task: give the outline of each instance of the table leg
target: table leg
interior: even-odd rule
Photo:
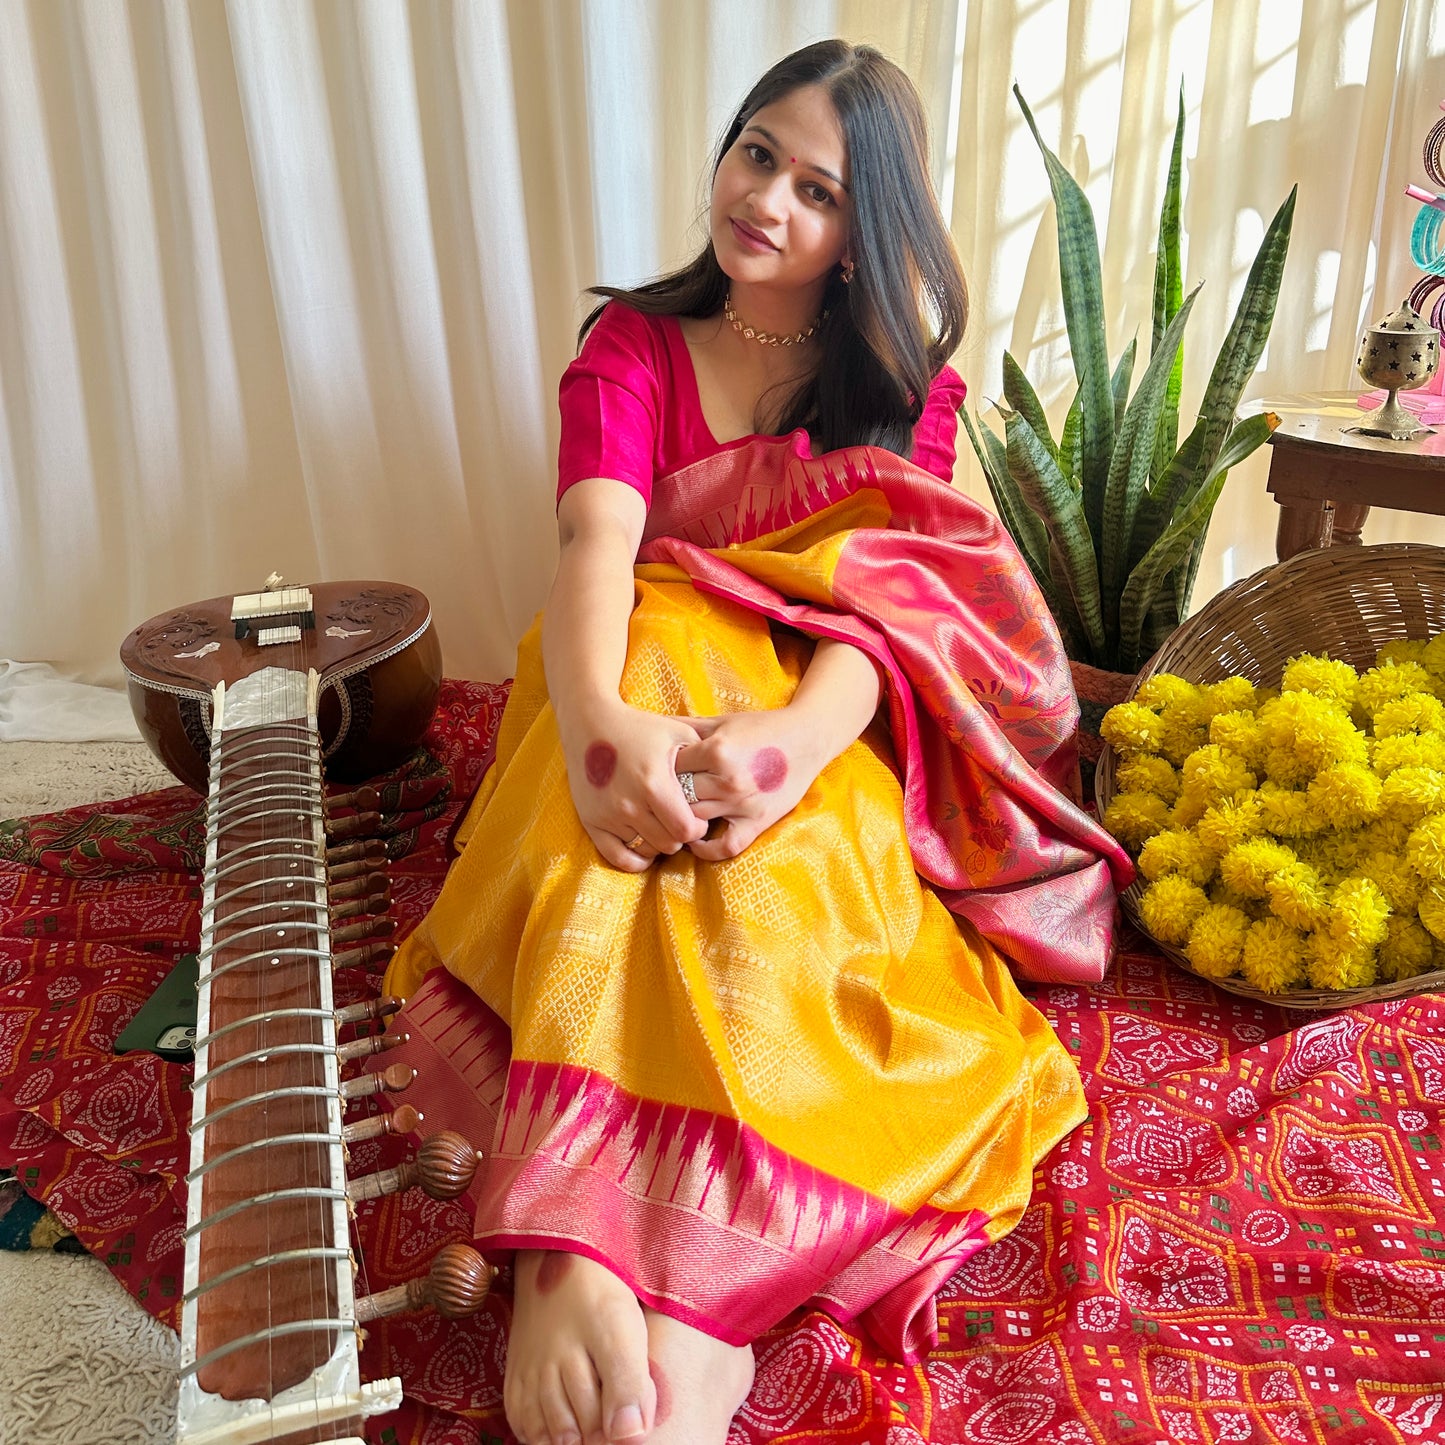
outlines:
[[[1362,546],[1362,531],[1370,510],[1368,505],[1333,503],[1333,519],[1330,545]]]
[[[1280,561],[1306,550],[1329,546],[1332,538],[1333,513],[1330,503],[1308,498],[1289,497],[1275,494],[1280,510],[1276,542],[1276,555]],[[1349,508],[1351,512],[1368,509]]]

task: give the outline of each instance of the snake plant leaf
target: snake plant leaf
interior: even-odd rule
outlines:
[[[1049,540],[1049,573],[1053,591],[1064,605],[1060,623],[1085,639],[1092,659],[1103,665],[1106,647],[1095,550],[1080,495],[1066,481],[1049,451],[1023,415],[1013,412],[1006,421],[1006,447],[1009,470],[1028,504],[1045,522]]]
[[[1081,422],[1080,390],[1076,388],[1075,393],[1065,420],[1058,451],[1060,469],[1065,478],[1076,491],[1081,490],[1081,477],[1079,467],[1079,434]]]
[[[1128,549],[1141,501],[1146,494],[1155,441],[1176,351],[1180,348],[1185,327],[1199,290],[1196,286],[1169,324],[1148,365],[1117,432],[1106,490],[1101,575],[1107,630],[1117,633],[1119,622],[1117,610],[1127,575]]]
[[[1280,419],[1276,413],[1265,412],[1245,419],[1232,430],[1215,463],[1216,469],[1227,471],[1244,460],[1262,445],[1279,425]],[[1204,548],[1204,539],[1202,535],[1176,577],[1175,615],[1181,622],[1187,614]]]
[[[1031,383],[1011,354],[1005,350],[1003,360],[1003,389],[1005,398],[1013,409],[1025,417],[1039,439],[1048,449],[1057,463],[1058,450],[1052,438],[1044,409]]]
[[[1201,484],[1179,509],[1175,518],[1134,569],[1121,595],[1118,664],[1122,671],[1136,671],[1148,657],[1142,653],[1144,620],[1151,611],[1169,574],[1187,560],[1192,549],[1201,541],[1230,468],[1257,448],[1279,420],[1271,414],[1261,414],[1247,419],[1235,427]]]
[[[1017,84],[1012,89],[1044,159],[1057,216],[1058,245],[1063,301],[1072,359],[1081,394],[1080,465],[1084,509],[1092,537],[1097,541],[1102,524],[1104,493],[1114,438],[1113,398],[1110,392],[1100,258],[1094,215],[1083,190],[1042,139],[1033,116]]]
[[[997,513],[1017,545],[1028,567],[1052,606],[1054,601],[1049,583],[1048,562],[1049,547],[1047,531],[1042,521],[1029,506],[1009,472],[1004,443],[992,429],[980,422],[976,426],[966,409],[960,408],[960,415],[989,488]]]
[[[1298,186],[1293,188],[1267,228],[1253,262],[1233,321],[1218,355],[1201,403],[1198,425],[1204,427],[1195,474],[1213,468],[1220,447],[1232,427],[1241,394],[1259,362],[1272,322],[1288,250]]]
[[[1176,126],[1160,219],[1155,271],[1151,344],[1151,357],[1157,351],[1169,323],[1182,304],[1181,217],[1182,157],[1185,123],[1184,90],[1181,82]],[[1182,386],[1184,358],[1181,346],[1171,372],[1151,470],[1151,480],[1157,480],[1176,451],[1178,440],[1178,412]]]
[[[1111,381],[1111,393],[1113,398],[1116,445],[1118,430],[1121,425],[1125,411],[1137,353],[1137,338],[1131,338],[1115,368]]]

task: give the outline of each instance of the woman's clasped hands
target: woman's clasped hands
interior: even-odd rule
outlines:
[[[623,871],[642,872],[659,856],[671,856],[685,846],[699,859],[720,861],[738,856],[767,828],[795,808],[818,771],[802,764],[807,748],[789,724],[787,709],[703,717],[670,717],[640,710],[620,702],[589,719],[586,735],[567,750],[570,786],[582,825],[605,860]],[[679,775],[689,773],[696,802],[689,802]]]

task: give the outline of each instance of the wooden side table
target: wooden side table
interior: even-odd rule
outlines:
[[[1372,506],[1445,516],[1445,427],[1406,442],[1344,433],[1365,414],[1355,403],[1361,390],[1261,398],[1248,404],[1248,412],[1274,411],[1281,423],[1269,439],[1272,452],[1267,488],[1281,508],[1275,546],[1279,561],[1307,549],[1336,545],[1360,545],[1363,526]]]

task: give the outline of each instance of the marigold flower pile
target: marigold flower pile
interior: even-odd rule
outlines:
[[[1146,680],[1132,700],[1109,710],[1100,732],[1117,753],[1116,791],[1103,822],[1135,855],[1145,887],[1139,909],[1150,934],[1182,949],[1196,970],[1214,979],[1238,975],[1261,990],[1279,994],[1294,988],[1345,989],[1408,978],[1445,965],[1445,633],[1428,641],[1391,642],[1365,673],[1324,656],[1302,655],[1287,663],[1278,690],[1257,688],[1241,676],[1202,686],[1165,673]]]

